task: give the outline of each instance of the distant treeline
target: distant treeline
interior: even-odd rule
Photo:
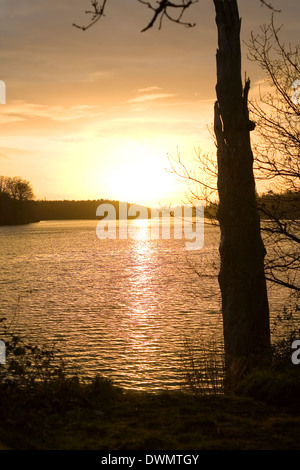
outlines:
[[[24,224],[38,222],[42,220],[70,220],[111,218],[125,218],[131,205],[126,202],[121,202],[113,200],[102,199],[98,200],[56,200],[52,201],[44,200],[18,200],[14,199],[7,194],[0,192],[0,225],[11,225]],[[150,209],[144,207],[140,205],[135,205],[135,209],[150,214]],[[102,205],[102,216],[96,214],[97,208]]]
[[[35,205],[34,207],[33,201],[28,201],[11,198],[8,194],[0,192],[0,225],[20,225],[37,222],[40,220],[35,210]]]
[[[102,216],[106,218],[114,218],[114,213],[117,219],[127,218],[129,208],[133,206],[133,204],[112,200],[101,199],[99,200],[83,200],[79,201],[73,200],[49,201],[45,200],[35,201],[27,201],[32,206],[32,210],[40,220],[60,220],[83,219],[99,219],[102,217],[96,214],[97,209],[101,204],[102,208]],[[140,215],[150,218],[151,214],[151,209],[142,205],[134,204],[134,210],[132,210],[132,216],[128,216],[128,219],[133,219]],[[161,216],[174,215],[175,208],[171,207],[170,209],[158,208]],[[109,210],[105,214],[105,203],[110,207],[113,206],[115,210]]]
[[[110,218],[114,218],[114,213],[117,219],[126,217],[127,211],[131,205],[130,203],[104,199],[94,200],[58,200],[54,201],[42,200],[20,200],[14,199],[7,194],[0,192],[0,225],[9,225],[24,224],[36,222],[43,220],[63,220],[98,219],[102,218],[96,214],[98,206],[102,205],[105,210],[105,203],[111,208],[113,206],[116,211],[103,212],[103,217]],[[276,217],[281,218],[300,219],[300,192],[288,192],[283,194],[268,193],[258,197],[258,205],[261,218]],[[218,204],[208,204],[205,208],[205,217],[216,218]],[[146,212],[144,206],[134,205],[134,209],[139,209],[150,216],[150,210],[148,207]]]
[[[257,203],[258,209],[261,219],[285,219],[296,220],[300,219],[300,193],[295,191],[288,191],[284,193],[277,193],[269,192],[257,196]],[[205,215],[211,218],[217,218],[218,203],[211,203],[206,205],[205,210]]]
[[[285,219],[296,220],[300,220],[300,192],[296,191],[288,191],[279,194],[270,192],[262,195],[258,198],[259,211],[262,218]]]
[[[98,200],[83,200],[79,201],[73,200],[51,201],[44,200],[36,201],[25,201],[32,207],[31,212],[40,220],[59,220],[82,219],[99,219],[96,213],[98,206],[106,204],[114,206],[117,219],[124,217],[131,205],[130,203],[104,199]],[[300,192],[287,192],[282,194],[268,193],[262,195],[257,198],[259,210],[261,218],[267,218],[271,213],[273,217],[283,218],[300,219]],[[216,218],[218,204],[209,204],[205,206],[205,217]],[[134,205],[135,209],[141,209],[145,213],[145,206]],[[150,217],[150,209],[147,207],[148,215]],[[105,217],[109,217],[111,214],[105,214]]]
[[[97,209],[99,205],[103,206],[104,211],[106,203],[109,207],[109,212],[103,212],[103,216],[108,217],[107,218],[116,216],[117,219],[126,217],[127,211],[131,204],[114,200],[101,199],[99,200],[60,200],[52,201],[48,200],[28,201],[39,220],[61,220],[84,219],[98,219],[102,217],[96,215]],[[143,206],[135,205],[136,208],[145,209]],[[110,210],[113,205],[114,209]]]

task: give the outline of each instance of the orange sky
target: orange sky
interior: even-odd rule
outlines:
[[[208,130],[213,120],[213,105],[215,98],[215,57],[217,38],[212,0],[201,0],[189,10],[187,20],[198,22],[195,28],[189,29],[165,22],[161,30],[155,28],[144,33],[140,32],[150,18],[151,11],[134,0],[109,0],[105,17],[90,30],[83,32],[73,27],[72,22],[82,23],[86,21],[84,11],[90,7],[90,0],[62,0],[55,2],[48,0],[1,0],[0,38],[1,42],[1,79],[5,81],[7,89],[6,104],[1,106],[0,154],[1,174],[7,176],[21,176],[31,182],[37,198],[58,199],[97,199],[102,197],[146,204],[178,203],[184,200],[184,183],[176,181],[174,176],[165,171],[168,166],[167,154],[175,156],[178,148],[189,168],[194,165],[195,147],[214,154],[214,143]],[[242,39],[248,40],[251,29],[258,32],[259,24],[269,23],[270,11],[259,6],[258,0],[240,0],[239,5],[242,22]],[[284,38],[293,43],[298,41],[300,5],[298,0],[273,0],[273,6],[283,9],[276,22],[284,25]],[[253,63],[248,62],[243,47],[243,67],[252,80],[252,94],[256,89],[256,83],[263,78]]]

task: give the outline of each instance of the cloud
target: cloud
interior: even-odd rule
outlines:
[[[0,147],[0,158],[4,159],[8,159],[7,160],[14,156],[31,154],[32,153],[31,149],[30,151],[28,150],[10,147]]]
[[[7,160],[11,158],[7,155],[1,152],[1,149],[0,152],[0,159],[6,159]]]
[[[32,119],[41,118],[59,122],[67,121],[71,121],[83,118],[89,118],[98,116],[102,114],[97,105],[79,105],[66,107],[62,106],[49,106],[41,104],[29,103],[17,101],[10,105],[6,105],[0,116],[0,122],[3,124],[25,121]]]
[[[96,82],[107,79],[111,79],[113,77],[113,73],[110,71],[94,71],[96,72],[91,72],[87,77],[81,80],[81,81],[86,82]]]
[[[71,135],[70,136],[62,137],[57,137],[53,138],[54,141],[66,143],[78,143],[89,142],[90,140],[90,138],[86,136],[78,135],[75,136]]]
[[[132,103],[141,103],[149,101],[153,101],[163,99],[170,98],[175,96],[175,94],[171,93],[151,93],[149,94],[144,94],[131,99],[127,102]]]
[[[137,92],[140,93],[147,93],[159,90],[161,90],[161,87],[155,86],[148,86],[150,87],[142,88],[138,89]]]

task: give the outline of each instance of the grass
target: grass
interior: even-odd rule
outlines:
[[[251,392],[257,390],[258,379],[251,385],[248,380],[246,389],[236,396],[216,395],[211,394],[199,396],[184,392],[162,392],[157,394],[122,390],[105,378],[97,377],[89,383],[81,383],[77,377],[69,378],[65,377],[23,388],[19,386],[2,386],[0,390],[0,440],[11,449],[20,450],[182,450],[248,450],[252,449],[277,450],[300,450],[300,421],[298,400],[300,388],[300,384],[293,381],[292,393],[285,397],[282,382],[279,390],[281,399],[277,400],[275,394],[263,396],[261,389],[262,379],[258,388],[261,392],[259,397],[251,396]],[[285,389],[290,390],[290,382]]]
[[[53,352],[43,348],[31,346],[4,327],[5,338],[11,358],[8,364],[0,369],[0,447],[16,450],[104,450],[114,451],[253,450],[300,450],[300,367],[284,360],[285,355],[282,346],[273,368],[254,371],[243,379],[233,395],[226,395],[220,386],[214,369],[216,362],[216,353],[213,348],[211,359],[201,363],[202,371],[198,368],[196,359],[190,346],[187,352],[193,360],[187,374],[189,391],[169,391],[157,393],[149,393],[124,390],[118,387],[109,379],[99,376],[87,382],[81,381],[78,375],[68,375],[62,364],[58,367]],[[207,380],[214,386],[207,388]],[[215,366],[220,370],[220,363]]]

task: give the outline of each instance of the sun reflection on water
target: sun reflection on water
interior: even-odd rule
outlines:
[[[129,278],[129,287],[130,314],[128,317],[128,341],[130,345],[130,354],[136,365],[136,373],[141,374],[141,381],[147,380],[148,376],[149,363],[156,363],[156,358],[159,353],[157,330],[157,290],[159,286],[156,281],[155,274],[155,267],[156,255],[151,238],[151,228],[148,220],[139,220],[135,222],[135,230],[131,245],[131,270]]]

